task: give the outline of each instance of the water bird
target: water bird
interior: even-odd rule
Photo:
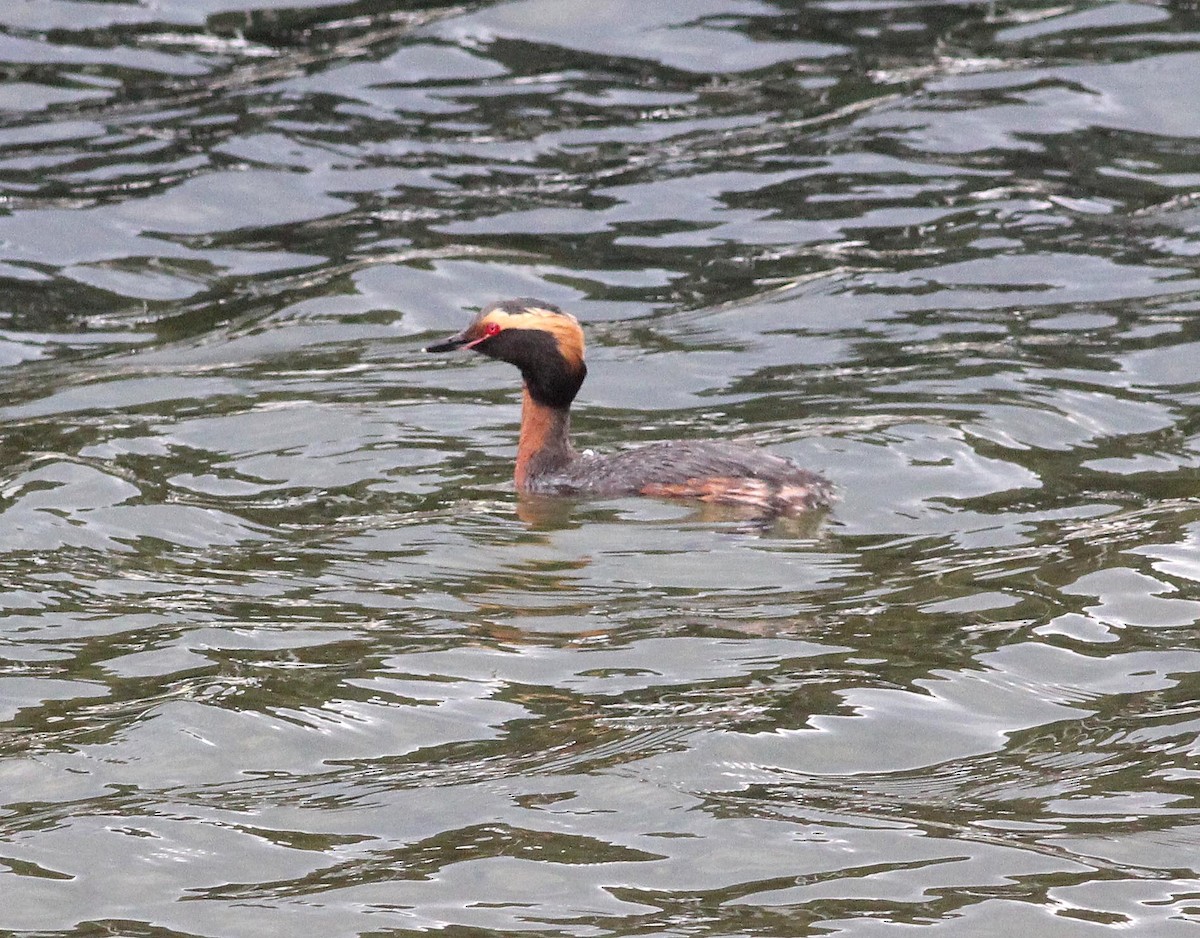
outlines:
[[[517,298],[487,305],[464,331],[426,347],[432,354],[464,348],[517,366],[523,378],[521,422],[514,477],[517,491],[548,495],[614,496],[637,495],[698,499],[704,502],[748,506],[774,515],[828,507],[834,492],[827,478],[755,446],[723,441],[687,440],[654,442],[609,454],[576,451],[570,440],[570,408],[586,376],[584,332],[576,318],[549,303],[530,298]]]

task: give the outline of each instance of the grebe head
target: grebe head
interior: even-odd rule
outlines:
[[[429,352],[441,352],[464,348],[516,365],[520,370],[530,394],[538,403],[561,408],[569,407],[586,376],[583,332],[575,318],[551,304],[531,298],[519,298],[491,304],[483,309],[474,321],[463,331],[425,349]]]

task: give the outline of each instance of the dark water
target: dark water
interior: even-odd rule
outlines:
[[[0,576],[0,935],[59,936],[627,935],[853,935],[1016,936],[1196,936],[1200,913],[1200,16],[1194,3],[1128,4],[536,0],[472,5],[186,0],[134,3],[11,0],[0,7]],[[830,517],[769,524],[652,500],[519,503],[509,483],[517,409],[515,372],[468,355],[432,360],[419,349],[490,300],[522,294],[560,303],[588,325],[591,373],[575,417],[581,444],[602,448],[659,436],[748,437],[830,475],[843,499]]]

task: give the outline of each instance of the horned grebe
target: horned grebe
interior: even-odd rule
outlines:
[[[514,480],[519,491],[544,494],[608,496],[635,495],[693,498],[708,502],[747,505],[776,514],[829,506],[833,488],[825,478],[790,461],[751,446],[711,441],[679,441],[657,442],[608,455],[576,452],[569,439],[569,409],[586,376],[583,331],[575,318],[550,304],[527,297],[487,305],[465,330],[425,349],[429,352],[469,349],[518,366],[523,378],[522,414]]]

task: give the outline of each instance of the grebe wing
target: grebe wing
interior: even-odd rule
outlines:
[[[822,476],[802,468],[790,460],[755,447],[726,442],[698,441],[663,441],[605,455],[581,457],[564,473],[563,482],[575,491],[598,495],[640,494],[673,497],[690,497],[710,501],[753,504],[774,509],[813,508],[827,506],[832,499],[832,487]]]

